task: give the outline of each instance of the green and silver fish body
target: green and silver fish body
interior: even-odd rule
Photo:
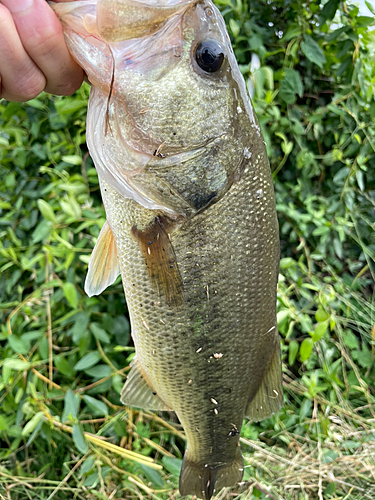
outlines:
[[[258,421],[277,411],[282,403],[281,362],[276,320],[276,294],[279,254],[278,232],[272,179],[262,135],[232,50],[222,17],[210,0],[188,1],[81,0],[53,5],[62,21],[67,42],[73,55],[85,70],[92,85],[87,122],[88,145],[98,171],[107,218],[92,255],[85,287],[90,295],[101,293],[121,273],[131,321],[136,357],[122,393],[123,404],[154,410],[174,410],[186,431],[187,447],[180,477],[180,492],[208,499],[222,487],[233,485],[242,479],[243,465],[239,444],[239,435],[244,416]]]

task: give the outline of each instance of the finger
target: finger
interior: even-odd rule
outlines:
[[[83,71],[72,58],[65,44],[61,25],[57,17],[48,5],[45,0],[0,0],[7,7],[13,16],[14,22],[23,45],[27,53],[46,78],[45,91],[60,95],[69,95],[79,88],[83,80]]]
[[[0,97],[13,101],[22,101],[31,99],[40,93],[45,88],[46,80],[42,73],[32,61],[24,49],[18,35],[16,27],[9,11],[4,5],[0,4],[0,72],[1,76]]]

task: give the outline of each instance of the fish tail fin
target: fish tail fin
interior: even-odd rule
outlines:
[[[214,493],[214,491],[218,491],[224,487],[232,486],[241,481],[243,474],[243,461],[241,452],[238,446],[235,461],[222,465],[197,463],[192,460],[185,454],[180,475],[179,488],[181,496],[190,495],[194,495],[205,500],[210,500]]]

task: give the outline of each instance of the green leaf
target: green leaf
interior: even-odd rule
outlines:
[[[130,338],[130,324],[127,318],[123,315],[114,318],[113,328],[112,332],[115,336],[117,344],[121,346],[127,346],[129,342]]]
[[[323,25],[327,20],[331,21],[335,15],[336,11],[339,6],[340,0],[329,0],[325,5],[319,16],[319,21],[320,25]]]
[[[235,38],[237,38],[240,32],[240,26],[238,22],[236,22],[232,17],[229,21],[229,25],[231,30],[234,37]]]
[[[64,410],[61,418],[63,422],[67,421],[71,418],[76,419],[78,416],[79,408],[80,404],[80,400],[79,396],[74,393],[70,390],[68,390],[65,395],[64,398]]]
[[[361,367],[366,368],[364,369],[371,368],[373,365],[372,354],[370,350],[363,344],[362,350],[355,350],[351,352],[353,359],[355,359]]]
[[[78,450],[79,451],[83,454],[87,453],[88,449],[88,445],[85,437],[82,430],[81,426],[78,424],[74,424],[73,427],[73,440],[75,445]]]
[[[369,16],[357,16],[356,19],[356,25],[359,27],[366,27],[366,28],[371,25],[375,25],[374,24],[375,21],[373,17]]]
[[[320,226],[315,229],[314,230],[312,233],[313,236],[320,236],[326,234],[330,232],[330,227],[323,225],[324,226]]]
[[[73,309],[76,309],[78,305],[78,296],[76,288],[74,284],[69,282],[67,282],[63,284],[63,289],[65,298],[66,298]]]
[[[327,331],[328,329],[328,321],[326,321],[318,324],[312,334],[312,340],[315,342],[319,341]]]
[[[312,338],[306,338],[302,343],[300,347],[300,358],[302,362],[305,362],[310,356],[312,352],[314,344],[314,342]]]
[[[39,411],[41,412],[36,413],[32,418],[25,426],[22,431],[22,436],[25,436],[31,434],[37,426],[44,416],[44,411]]]
[[[290,24],[288,27],[281,40],[282,42],[286,42],[301,35],[302,33],[302,27],[298,24]]]
[[[39,352],[42,358],[43,359],[44,359],[48,358],[49,354],[48,338],[45,336],[43,337],[42,337],[38,345]]]
[[[99,481],[99,475],[97,470],[91,474],[87,476],[84,482],[84,486],[89,488],[93,490]]]
[[[89,322],[90,318],[88,314],[85,312],[78,312],[74,317],[75,320],[74,325],[71,330],[71,334],[73,339],[73,342],[77,344],[81,338],[85,335],[87,335],[87,329]]]
[[[303,422],[305,418],[311,416],[312,410],[312,401],[308,399],[305,399],[300,408],[299,414],[299,418],[300,422]]]
[[[110,343],[110,339],[106,332],[96,323],[91,323],[90,325],[90,329],[96,338],[101,342],[106,343]]]
[[[41,213],[44,218],[45,219],[51,222],[56,222],[56,217],[54,212],[52,208],[46,201],[42,199],[38,199],[37,201],[38,207]]]
[[[122,378],[121,375],[114,375],[112,378],[112,385],[115,391],[120,395],[121,395],[122,390],[124,383]]]
[[[290,366],[292,366],[296,360],[299,349],[299,344],[298,342],[293,340],[293,341],[290,342],[288,350],[288,362]]]
[[[166,456],[162,457],[162,462],[165,468],[176,477],[179,477],[182,465],[182,460],[177,458]]]
[[[34,108],[35,109],[42,110],[40,111],[45,111],[46,109],[45,105],[37,99],[32,99],[28,101],[25,104]]]
[[[74,369],[79,371],[88,369],[97,364],[101,357],[100,353],[98,351],[94,351],[87,354],[81,359],[78,361],[74,367]]]
[[[84,394],[83,398],[86,403],[95,414],[99,416],[104,416],[108,415],[108,410],[107,405],[103,402],[96,399],[90,396]]]
[[[330,318],[330,314],[327,312],[321,307],[319,307],[316,312],[315,317],[315,318],[318,322],[322,322],[325,321]]]
[[[325,463],[330,463],[334,461],[339,455],[335,450],[326,450],[323,454],[323,458],[322,462]]]
[[[4,417],[0,414],[0,432],[5,431],[3,430],[8,430],[8,424]]]
[[[304,87],[299,72],[293,69],[287,68],[285,71],[285,75],[283,79],[280,83],[280,96],[286,103],[291,104],[296,101],[296,95],[303,97]]]
[[[80,473],[81,475],[85,475],[86,474],[92,470],[94,466],[95,460],[94,458],[90,456],[83,462],[81,467],[80,469]]]
[[[336,493],[336,485],[334,482],[330,482],[324,490],[323,493],[324,498],[330,498],[338,496],[334,493]]]
[[[351,331],[349,330],[345,330],[342,335],[345,344],[350,350],[358,349],[360,344],[359,340],[355,334]]]
[[[155,486],[161,488],[164,486],[164,482],[162,477],[160,473],[158,471],[147,466],[142,464],[139,464],[139,468],[140,468],[147,479],[149,481]]]
[[[50,221],[44,220],[39,223],[35,229],[32,234],[32,243],[38,243],[38,242],[47,240],[51,232],[52,224]]]
[[[8,340],[10,346],[15,353],[20,353],[26,355],[29,353],[29,346],[23,339],[18,337],[14,335],[9,335]]]
[[[85,373],[91,377],[96,378],[94,379],[99,379],[107,377],[111,375],[113,371],[111,367],[105,364],[101,364],[93,367],[89,369],[85,370]]]
[[[305,56],[312,62],[322,68],[324,63],[327,62],[323,51],[317,42],[313,38],[308,35],[305,35],[303,40],[301,43],[301,49]]]
[[[16,371],[22,371],[27,370],[31,367],[31,363],[24,361],[16,359],[6,359],[3,364],[3,366]]]
[[[365,0],[365,3],[367,7],[370,11],[371,13],[375,15],[375,7],[373,3],[371,3],[367,0]]]
[[[82,159],[80,156],[76,155],[64,155],[66,156],[62,156],[62,160],[67,163],[69,164],[76,165],[81,165],[82,163]]]
[[[58,371],[65,375],[69,377],[73,377],[75,373],[75,370],[74,370],[72,365],[68,362],[66,358],[62,356],[56,356],[54,359],[54,363]]]
[[[87,106],[87,101],[80,99],[68,99],[66,98],[55,102],[55,106],[60,116],[67,116],[71,115],[76,111],[82,108],[86,108]]]

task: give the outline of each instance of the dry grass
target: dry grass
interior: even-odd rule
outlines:
[[[308,430],[304,433],[296,432],[296,427],[283,428],[283,420],[277,417],[275,428],[280,429],[273,433],[268,430],[259,440],[240,438],[245,460],[246,480],[236,490],[224,489],[217,496],[217,500],[252,500],[257,498],[276,500],[344,500],[375,499],[375,418],[367,419],[360,415],[366,408],[352,408],[347,401],[345,405],[332,405],[324,397],[318,396],[313,400],[312,418],[305,418],[301,425]],[[66,467],[65,478],[61,481],[46,480],[43,476],[33,477],[33,466],[36,458],[29,458],[29,463],[20,464],[20,468],[30,471],[30,477],[10,475],[7,471],[7,462],[0,467],[0,500],[53,500],[78,499],[82,500],[105,499],[173,500],[179,498],[176,477],[163,472],[163,478],[170,487],[166,489],[156,488],[141,474],[134,474],[121,457],[115,456],[110,450],[110,438],[90,442],[90,451],[83,457],[71,456],[72,460]],[[155,462],[160,464],[163,456],[177,456],[170,443],[172,435],[181,440],[183,434],[175,421],[167,421],[148,412],[132,412],[131,413],[132,440],[139,437],[134,430],[136,421],[151,421],[154,433],[164,433],[166,446],[156,445]],[[296,403],[307,389],[298,381],[285,374],[284,385],[289,401],[283,411],[290,413],[298,410]],[[83,460],[90,454],[96,458],[99,472],[99,481],[93,489],[84,485],[84,478],[78,472]],[[102,431],[110,425],[111,420],[125,417],[129,421],[129,415],[123,412],[106,421],[101,427]],[[100,470],[107,466],[113,470],[104,478],[100,476]],[[149,445],[152,441],[143,437],[143,445]],[[123,445],[132,444],[124,441]],[[104,442],[106,446],[99,446]]]

